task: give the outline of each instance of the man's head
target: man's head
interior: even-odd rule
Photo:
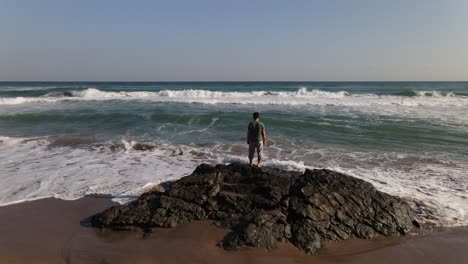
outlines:
[[[254,112],[253,115],[253,119],[256,120],[260,117],[260,114],[258,112]]]

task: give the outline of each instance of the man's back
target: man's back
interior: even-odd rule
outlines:
[[[264,124],[261,122],[257,120],[253,120],[255,121],[250,122],[248,128],[249,133],[248,136],[249,137],[248,140],[250,142],[261,142],[265,139],[263,139],[263,135],[262,133],[264,129]]]

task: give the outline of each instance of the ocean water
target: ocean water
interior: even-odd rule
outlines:
[[[212,163],[247,162],[246,128],[253,111],[261,112],[261,120],[265,123],[268,137],[265,166],[301,171],[307,168],[326,168],[346,173],[370,182],[380,190],[403,198],[415,208],[419,220],[425,223],[440,225],[468,225],[468,82],[298,82],[116,83],[40,83],[0,82],[0,206],[45,197],[76,199],[87,194],[110,194],[121,203],[131,200],[155,184],[189,175],[199,163]],[[141,143],[148,144],[149,150],[141,150]]]

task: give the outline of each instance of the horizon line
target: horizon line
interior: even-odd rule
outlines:
[[[43,82],[54,83],[52,82],[61,83],[125,83],[123,82],[132,83],[198,83],[240,83],[245,82],[272,83],[276,82],[295,83],[299,82],[334,83],[353,83],[366,82],[370,83],[375,82],[375,83],[382,82],[421,82],[419,83],[428,82],[468,82],[468,80],[377,80],[353,80],[347,81],[339,80],[341,81],[327,80],[272,80],[267,81],[265,80],[239,80],[235,81],[229,80],[219,80],[215,81],[211,80],[183,81],[172,80],[168,81],[158,81],[154,80],[148,81],[131,81],[127,80],[111,81],[96,81],[86,80],[78,81],[74,80],[70,81],[69,80],[65,81],[61,80],[60,81],[54,80],[53,81],[49,80],[19,81],[20,80],[10,81],[4,81],[0,80],[0,83],[12,83],[16,82],[29,83],[38,83]]]

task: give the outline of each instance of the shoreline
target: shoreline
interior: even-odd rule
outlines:
[[[407,263],[459,263],[464,259],[468,259],[468,253],[464,249],[468,248],[468,227],[446,227],[430,231],[426,229],[414,236],[402,237],[379,237],[371,240],[353,239],[337,242],[326,242],[316,255],[308,255],[288,243],[279,243],[271,250],[247,247],[236,251],[227,251],[217,246],[228,230],[217,228],[208,221],[198,221],[181,225],[175,228],[156,228],[146,236],[142,231],[121,231],[101,230],[90,227],[87,222],[88,217],[116,204],[107,197],[88,196],[77,200],[70,201],[48,198],[14,204],[0,207],[0,263],[221,263],[236,263],[240,262],[255,263]]]

